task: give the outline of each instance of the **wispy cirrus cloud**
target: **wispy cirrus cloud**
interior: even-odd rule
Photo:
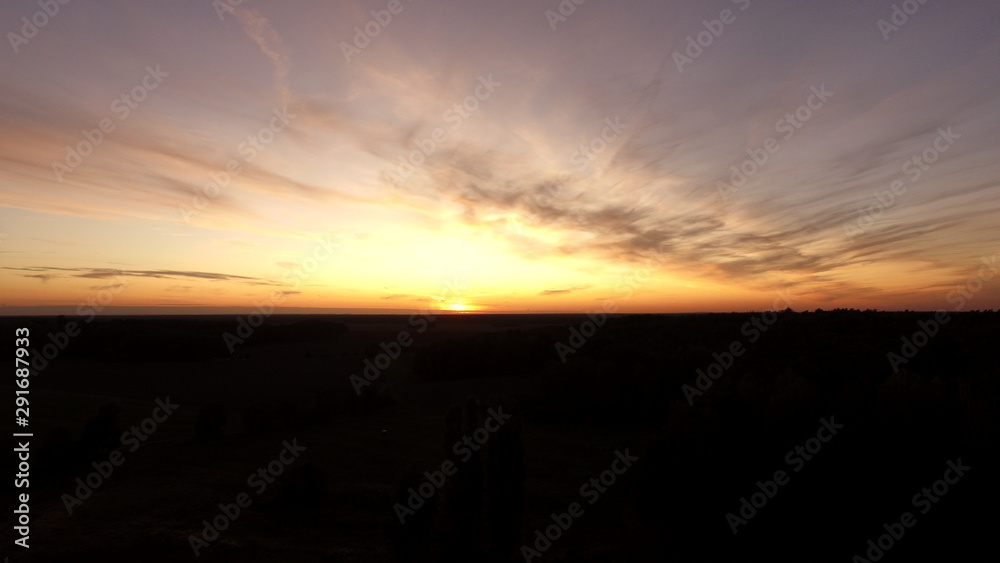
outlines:
[[[287,84],[289,73],[290,58],[288,49],[281,37],[268,20],[258,10],[239,5],[235,10],[235,15],[241,23],[245,32],[257,45],[260,50],[274,65],[275,77],[275,85],[283,103],[287,104],[292,101],[292,93]]]
[[[58,277],[68,277],[92,279],[115,279],[121,277],[133,277],[159,279],[195,279],[213,281],[224,281],[248,283],[258,285],[274,285],[273,282],[259,278],[245,276],[208,272],[164,270],[139,270],[96,268],[71,268],[42,266],[24,267],[5,267],[1,269],[29,273],[20,275],[27,277],[39,278],[45,281]]]

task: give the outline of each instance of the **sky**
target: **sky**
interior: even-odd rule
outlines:
[[[835,308],[941,310],[1000,308],[996,255],[1000,245],[1000,10],[995,0],[865,2],[723,0],[707,1],[310,1],[222,0],[69,2],[5,1],[0,9],[0,199],[0,314],[78,310],[84,303],[147,312],[267,309],[420,310],[523,312],[676,312]]]

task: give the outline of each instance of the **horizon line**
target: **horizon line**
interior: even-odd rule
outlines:
[[[474,310],[460,311],[446,309],[354,308],[287,307],[274,309],[268,316],[317,315],[342,315],[359,316],[432,314],[454,316],[499,315],[588,315],[596,312],[588,311],[523,310],[518,311],[500,310]],[[259,311],[255,308],[230,306],[218,307],[196,306],[107,306],[95,315],[104,317],[115,316],[203,316],[252,314]],[[837,307],[830,309],[819,308],[798,310],[790,308],[785,309],[677,311],[673,312],[653,311],[623,312],[609,313],[609,316],[650,315],[685,315],[778,312],[804,313],[842,311],[900,313],[935,313],[935,310],[897,309],[868,309]],[[88,316],[78,313],[77,307],[56,305],[18,306],[0,306],[0,317],[23,317]],[[947,312],[993,312],[993,308],[981,310],[953,311]]]

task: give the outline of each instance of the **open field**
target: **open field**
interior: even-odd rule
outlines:
[[[176,561],[195,557],[192,538],[209,538],[204,525],[245,492],[251,502],[197,550],[201,559],[224,561],[524,561],[522,546],[547,548],[531,561],[594,561],[718,561],[755,554],[779,561],[848,561],[907,510],[918,522],[891,549],[897,561],[921,553],[971,561],[967,550],[988,545],[996,523],[998,370],[995,354],[1000,314],[972,312],[954,315],[895,373],[888,358],[929,314],[835,311],[777,314],[756,333],[753,314],[619,317],[607,320],[561,361],[559,349],[589,320],[586,316],[439,316],[420,334],[406,317],[272,317],[230,355],[221,336],[237,324],[229,317],[101,318],[85,326],[31,380],[32,479],[32,561]],[[396,505],[450,459],[458,470],[400,525]],[[27,326],[38,351],[73,318],[0,318],[4,335]],[[359,394],[350,381],[405,331],[413,338]],[[969,469],[938,502],[913,500],[959,459]],[[536,535],[576,501],[584,510],[556,540],[535,545]],[[159,400],[176,406],[142,442],[119,436],[155,413]],[[759,491],[758,481],[774,493],[732,532],[743,499]],[[482,448],[465,460],[452,445],[485,426]],[[616,477],[603,492],[586,484],[604,472]],[[487,420],[496,409],[512,416],[494,433]],[[269,464],[280,471],[269,484],[252,475]],[[618,475],[617,451],[638,458]],[[281,460],[289,443],[303,448],[289,464]],[[819,451],[792,453],[812,438]],[[698,387],[698,370],[716,375]],[[108,462],[116,449],[125,459],[116,467]],[[823,424],[843,425],[832,437]]]

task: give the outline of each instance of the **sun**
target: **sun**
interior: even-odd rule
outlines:
[[[469,305],[462,302],[452,302],[444,305],[444,310],[455,312],[466,312],[475,311],[479,309],[474,306]]]

